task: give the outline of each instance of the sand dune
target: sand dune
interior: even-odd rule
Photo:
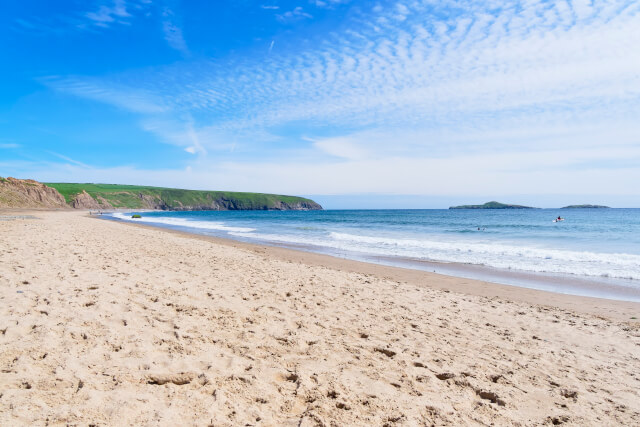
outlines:
[[[640,425],[640,324],[633,314],[640,305],[566,297],[555,298],[552,294],[509,288],[510,294],[530,297],[505,299],[503,289],[465,280],[412,271],[404,278],[393,269],[376,266],[376,275],[348,261],[324,262],[305,253],[287,259],[279,250],[226,243],[91,218],[79,212],[35,212],[37,219],[21,218],[0,222],[0,425],[88,424],[105,425],[245,425],[268,426],[362,425],[397,426],[430,425]],[[458,292],[475,287],[479,292]]]

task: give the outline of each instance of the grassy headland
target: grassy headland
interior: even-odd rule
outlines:
[[[82,197],[88,200],[90,205],[92,199],[102,208],[160,209],[169,210],[196,210],[203,209],[226,210],[308,210],[323,209],[320,205],[309,199],[293,196],[258,193],[190,190],[145,186],[108,184],[78,183],[46,183],[47,186],[54,188],[64,196],[66,202],[75,206]],[[91,199],[86,198],[83,193],[87,193]],[[85,206],[92,209],[97,206]]]

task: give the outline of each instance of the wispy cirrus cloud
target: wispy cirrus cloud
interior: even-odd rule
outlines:
[[[278,20],[284,23],[304,19],[309,19],[314,17],[305,11],[302,7],[298,6],[291,10],[285,12],[281,14],[277,14],[276,17]]]
[[[71,7],[58,13],[43,15],[35,14],[14,19],[13,28],[20,31],[44,35],[49,34],[64,34],[76,31],[98,31],[116,27],[130,25],[138,18],[146,14],[149,9],[153,6],[150,0],[98,0],[92,9],[81,3],[76,7]]]
[[[638,6],[620,10],[607,3],[591,10],[582,21],[574,22],[574,13],[568,13],[545,2],[539,2],[521,11],[509,8],[487,15],[477,8],[429,11],[426,6],[414,5],[410,22],[385,21],[384,28],[375,23],[363,24],[356,34],[341,34],[320,42],[317,48],[263,62],[264,58],[246,59],[230,68],[206,63],[185,65],[199,71],[187,79],[176,78],[183,72],[180,66],[157,74],[145,85],[149,90],[160,94],[177,109],[197,110],[226,109],[226,117],[237,122],[237,107],[242,106],[241,116],[248,112],[257,125],[305,119],[378,122],[380,117],[407,122],[418,122],[427,114],[439,117],[445,113],[509,111],[543,105],[546,109],[569,102],[575,107],[601,101],[611,102],[637,96],[640,53],[633,48],[640,39]],[[439,14],[449,12],[450,19],[429,24],[429,14]],[[398,7],[391,7],[378,13],[379,18],[395,17]],[[164,88],[164,79],[171,79],[176,83],[170,88]],[[137,76],[133,73],[129,78],[132,86],[138,86]]]
[[[95,25],[105,27],[115,22],[123,23],[132,16],[127,10],[127,5],[125,0],[114,0],[110,5],[100,5],[97,11],[94,11],[85,13],[86,18],[93,22]]]
[[[328,161],[365,165],[392,156],[397,159],[428,158],[450,159],[463,153],[508,160],[495,154],[500,150],[526,157],[533,166],[540,158],[530,153],[555,151],[557,144],[565,148],[560,157],[566,165],[572,164],[572,154],[586,148],[597,154],[604,143],[620,147],[612,152],[622,156],[625,148],[639,144],[640,126],[637,121],[640,95],[640,4],[613,0],[550,2],[536,0],[510,3],[468,3],[411,0],[378,4],[355,17],[345,29],[317,38],[306,45],[264,56],[248,55],[227,63],[192,62],[150,73],[129,73],[90,85],[76,77],[73,85],[59,85],[58,89],[133,110],[161,122],[162,114],[177,113],[196,118],[191,125],[204,150],[225,147],[232,135],[260,132],[298,140],[298,146],[327,156]],[[540,170],[561,166],[540,162]],[[297,16],[305,18],[302,8]],[[490,172],[477,174],[488,178]]]
[[[81,9],[67,11],[66,14],[61,14],[43,17],[34,16],[27,19],[16,18],[15,22],[18,28],[24,31],[44,33],[63,33],[71,31],[97,31],[122,26],[130,26],[138,19],[151,17],[159,20],[165,40],[169,46],[188,57],[190,53],[183,34],[183,30],[179,17],[171,7],[153,4],[150,0],[100,0],[95,9],[88,11]]]
[[[68,164],[81,167],[86,169],[91,168],[91,166],[73,159],[69,157],[56,152],[50,151],[46,151],[47,153],[56,157],[62,160]]]
[[[163,30],[166,41],[170,47],[188,56],[190,53],[183,35],[182,28],[176,21],[175,13],[170,8],[165,8],[163,12]]]
[[[124,85],[118,85],[94,79],[90,79],[72,76],[61,78],[57,76],[51,76],[40,79],[42,83],[55,90],[73,95],[106,103],[125,110],[137,113],[146,114],[155,114],[164,113],[170,110],[170,108],[161,94],[141,88],[137,89]]]
[[[330,8],[340,4],[344,4],[349,2],[352,0],[309,0],[309,2],[317,7],[326,8]]]
[[[8,143],[0,142],[0,149],[8,149],[19,148],[20,146],[19,144],[15,143]]]

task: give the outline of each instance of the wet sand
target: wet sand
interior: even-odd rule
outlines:
[[[640,322],[640,304],[550,293],[359,262],[285,249],[260,246],[91,218],[80,212],[28,212],[39,219],[21,218],[0,222],[0,425],[64,424],[301,425],[581,425],[636,425],[640,423]]]

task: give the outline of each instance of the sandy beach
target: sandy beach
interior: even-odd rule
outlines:
[[[640,425],[640,304],[562,295],[333,258],[327,256],[220,240],[93,218],[85,212],[9,211],[0,214],[19,217],[0,221],[0,425],[162,425],[271,426],[558,425],[581,426]]]

